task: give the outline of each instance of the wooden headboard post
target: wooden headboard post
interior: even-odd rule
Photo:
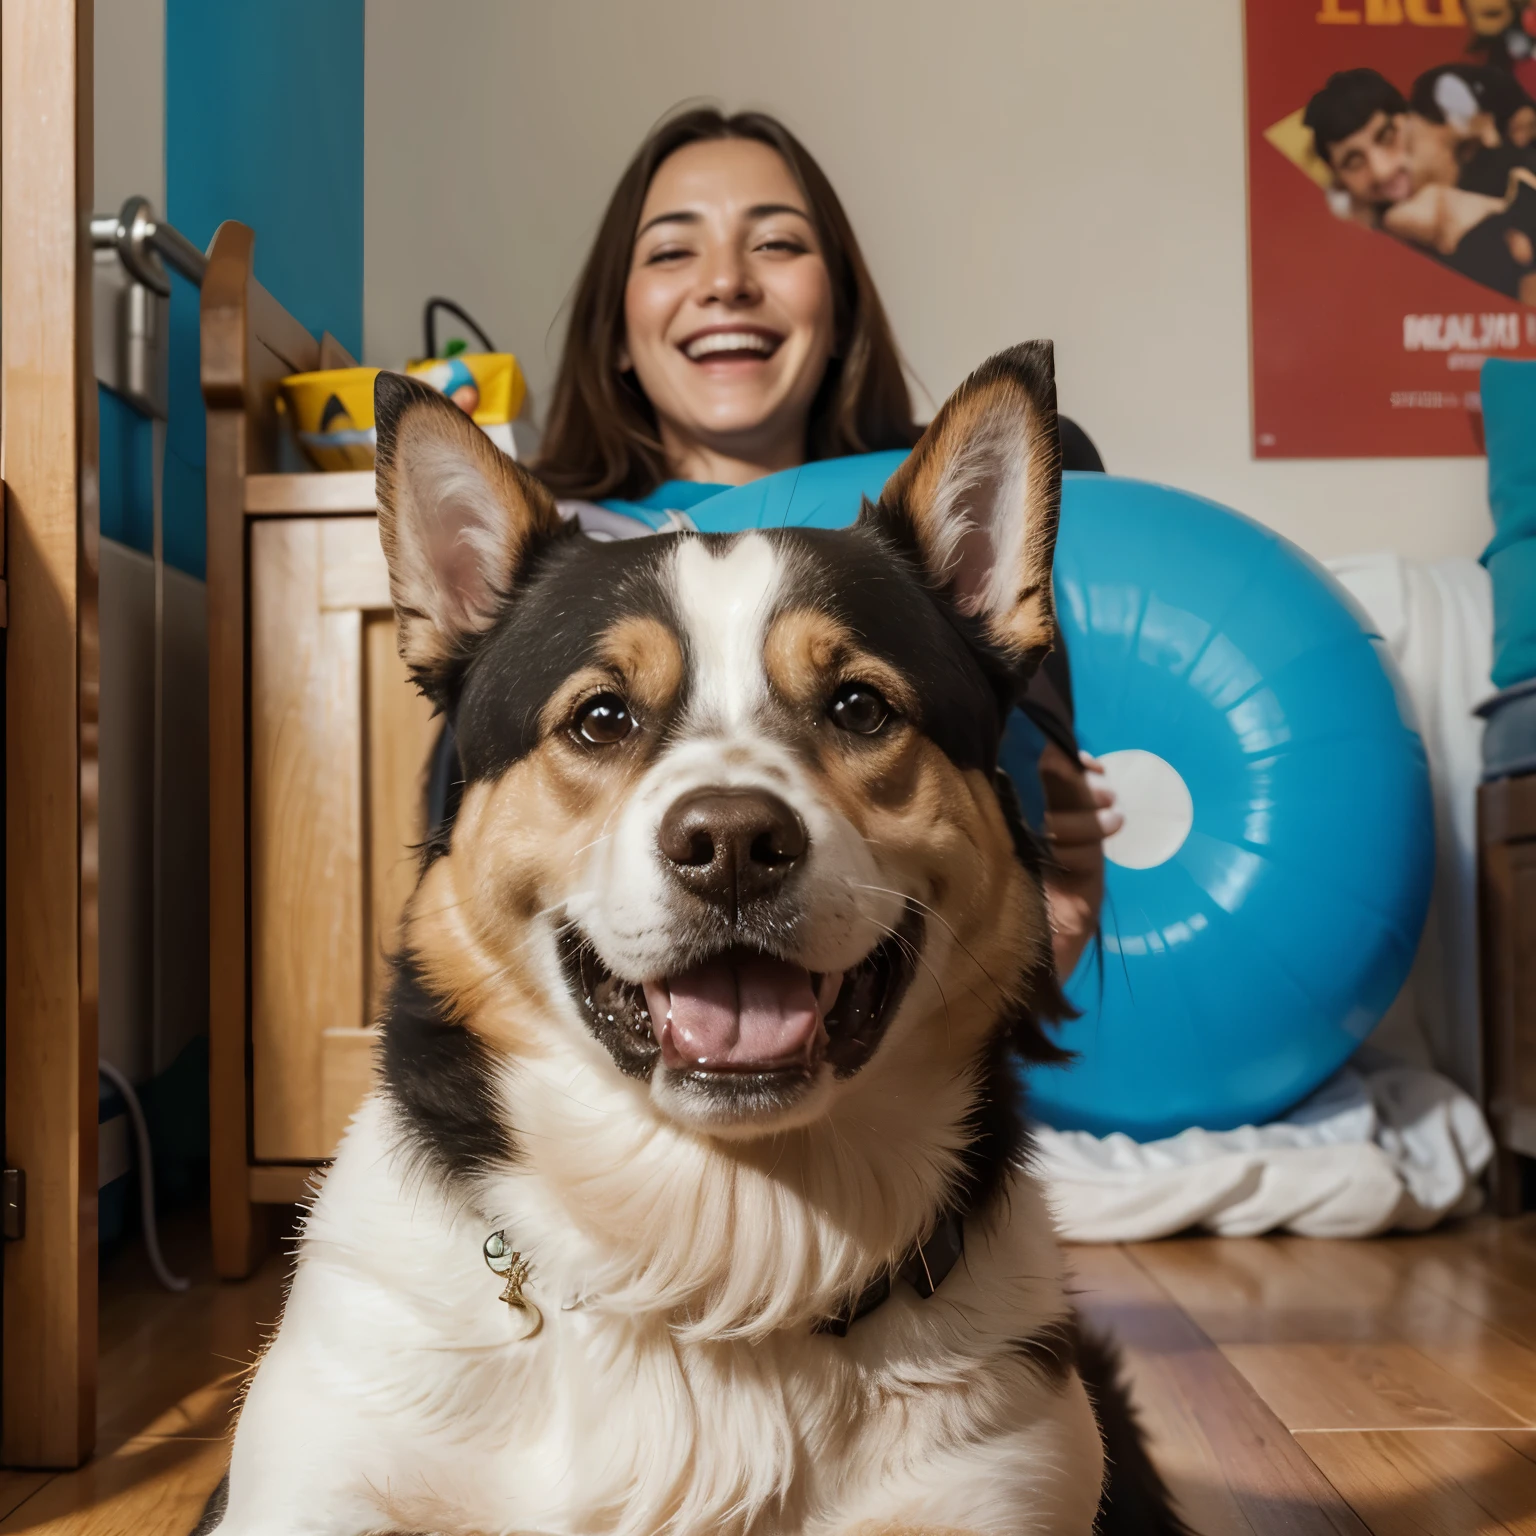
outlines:
[[[210,1043],[211,1213],[215,1266],[221,1277],[239,1278],[251,1273],[266,1249],[265,1214],[250,1198],[249,950],[250,920],[247,815],[249,773],[246,476],[277,468],[276,402],[281,378],[319,366],[320,345],[254,278],[252,229],[234,221],[221,224],[212,244],[201,294],[201,386],[207,412],[206,485],[210,767]]]

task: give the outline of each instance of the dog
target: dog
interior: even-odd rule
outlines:
[[[380,374],[376,395],[378,508],[402,655],[418,686],[455,725],[465,782],[454,824],[427,843],[379,1033],[379,1085],[357,1113],[305,1221],[293,1289],[239,1413],[229,1473],[201,1527],[225,1536],[352,1536],[388,1532],[731,1536],[1183,1532],[1139,1437],[1111,1353],[1082,1334],[1018,1109],[1018,1063],[1061,1058],[1041,1024],[1067,1010],[1054,978],[1039,855],[996,763],[1006,713],[1055,636],[1051,570],[1061,487],[1052,348],[1033,342],[991,358],[946,402],[911,455],[850,529],[666,535],[601,544],[564,522],[548,493],[442,396],[400,375]]]

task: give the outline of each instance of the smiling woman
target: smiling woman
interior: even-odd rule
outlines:
[[[646,139],[618,183],[574,294],[564,356],[554,389],[538,474],[559,496],[644,498],[669,478],[735,485],[809,460],[912,446],[920,436],[891,329],[846,214],[824,173],[794,135],[765,113],[724,114],[704,107],[669,117]]]
[[[634,374],[652,405],[669,463],[680,477],[731,485],[805,462],[810,412],[836,343],[831,282],[813,221],[786,162],[773,148],[747,139],[689,144],[659,168],[645,200],[625,294],[625,341],[618,366]]]

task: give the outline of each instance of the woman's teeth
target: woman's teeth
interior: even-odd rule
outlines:
[[[684,350],[687,357],[696,361],[716,354],[747,352],[765,356],[772,355],[778,344],[776,340],[754,332],[718,332],[699,337],[688,343]]]

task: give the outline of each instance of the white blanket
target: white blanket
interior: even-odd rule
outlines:
[[[1193,1128],[1163,1141],[1139,1144],[1124,1136],[1036,1129],[1036,1168],[1044,1179],[1062,1237],[1083,1242],[1141,1241],[1197,1227],[1223,1235],[1253,1235],[1276,1229],[1317,1237],[1366,1237],[1397,1228],[1422,1231],[1448,1215],[1471,1214],[1481,1203],[1480,1179],[1494,1148],[1485,1122],[1475,1103],[1439,1074],[1409,1067],[1381,1066],[1368,1072],[1347,1067],[1282,1121],[1218,1134]]]
[[[1430,912],[1412,973],[1385,1020],[1358,1058],[1280,1122],[1222,1133],[1193,1129],[1168,1140],[1139,1145],[1121,1134],[1100,1139],[1083,1132],[1038,1131],[1036,1161],[1066,1239],[1102,1242],[1145,1240],[1196,1227],[1227,1235],[1252,1235],[1280,1228],[1310,1236],[1363,1237],[1398,1228],[1421,1230],[1450,1215],[1470,1214],[1481,1202],[1480,1177],[1492,1156],[1493,1142],[1472,1094],[1479,1091],[1475,884],[1475,795],[1480,769],[1481,724],[1470,712],[1491,688],[1491,603],[1486,572],[1468,558],[1425,564],[1382,554],[1332,562],[1332,571],[1364,608],[1398,664],[1429,758],[1435,798],[1437,864]]]
[[[1387,645],[1403,679],[1430,766],[1435,811],[1436,873],[1429,911],[1411,976],[1372,1042],[1409,1061],[1434,1067],[1475,1097],[1482,1095],[1477,966],[1476,869],[1476,794],[1481,772],[1482,722],[1471,711],[1492,693],[1492,604],[1488,573],[1470,557],[1418,563],[1395,555],[1372,555],[1332,561],[1329,568],[1367,613]]]

